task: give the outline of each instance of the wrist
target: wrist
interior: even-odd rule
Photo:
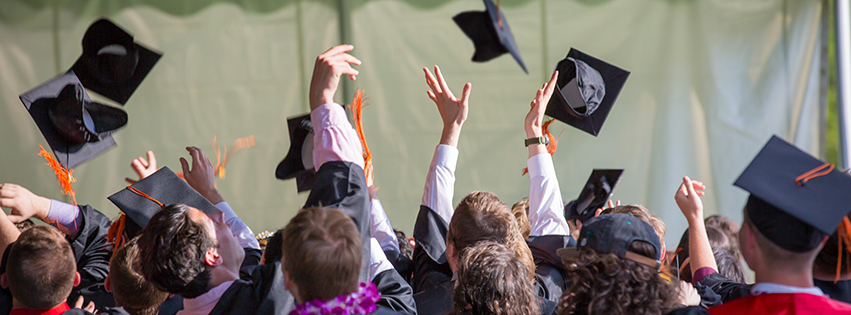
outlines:
[[[209,190],[204,193],[202,193],[202,197],[203,196],[214,205],[215,205],[224,201],[223,197],[220,194],[216,189],[211,189],[213,190]]]
[[[35,214],[40,220],[44,221],[49,214],[52,200],[41,196],[37,196],[33,201],[33,205],[35,208]]]
[[[528,130],[527,128],[526,133],[526,138],[534,138],[543,136],[543,132],[539,129],[535,130]]]
[[[454,147],[457,147],[457,144],[460,137],[461,125],[448,125],[450,126],[445,126],[441,135],[440,144],[447,145]]]

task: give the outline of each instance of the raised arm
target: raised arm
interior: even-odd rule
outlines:
[[[687,220],[689,225],[688,231],[689,243],[689,263],[691,267],[694,283],[700,282],[707,273],[707,269],[700,270],[704,268],[710,268],[710,273],[718,270],[707,235],[703,215],[703,206],[700,197],[705,193],[697,190],[704,190],[705,186],[700,181],[692,181],[688,177],[684,177],[683,182],[679,187],[675,195],[675,201]],[[697,277],[698,272],[704,273],[703,276]]]
[[[529,210],[529,218],[531,226],[530,236],[559,235],[569,235],[569,228],[562,215],[563,203],[552,159],[544,144],[539,143],[528,145],[529,156],[527,163],[530,179]],[[543,85],[531,103],[531,108],[524,121],[524,127],[527,139],[540,137],[544,136],[542,129],[542,122],[546,107],[555,88],[558,76],[557,71],[552,74],[551,80]]]
[[[427,176],[422,200],[422,204],[436,212],[445,222],[449,222],[454,211],[452,203],[455,178],[454,173],[458,156],[457,146],[462,127],[467,118],[468,112],[468,102],[472,87],[471,83],[465,83],[460,100],[456,98],[449,88],[443,77],[439,67],[434,66],[435,76],[427,68],[423,68],[427,83],[431,90],[426,93],[436,105],[443,122],[443,128],[439,144],[436,149]]]

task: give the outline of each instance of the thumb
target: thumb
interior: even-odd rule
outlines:
[[[74,308],[82,308],[84,301],[84,300],[83,296],[79,296],[74,305]]]
[[[188,175],[190,172],[188,163],[185,158],[182,157],[178,160],[180,161],[184,176]]]

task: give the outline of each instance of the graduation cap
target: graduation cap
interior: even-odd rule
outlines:
[[[179,203],[193,207],[207,214],[217,213],[221,211],[167,167],[163,167],[156,172],[132,185],[127,187],[108,197],[110,201],[118,207],[129,219],[125,221],[125,230],[128,236],[138,235],[147,224],[152,216],[164,206]]]
[[[560,61],[555,69],[559,71],[556,90],[549,102],[546,111],[547,115],[591,134],[597,136],[626,80],[630,73],[575,49],[571,48],[566,58]]]
[[[739,177],[733,184],[751,193],[746,208],[747,216],[759,232],[780,247],[793,252],[805,252],[817,248],[824,237],[833,233],[851,209],[851,176],[835,169],[833,165],[821,161],[776,136],[771,138]]]
[[[568,203],[564,208],[564,215],[566,220],[572,220],[576,219],[582,222],[586,221],[594,216],[596,209],[603,207],[611,196],[615,187],[619,181],[623,172],[623,169],[594,169],[583,187],[578,198]]]
[[[556,251],[557,255],[564,260],[575,259],[583,249],[591,249],[601,253],[613,254],[622,259],[626,259],[649,266],[658,270],[661,266],[661,262],[657,259],[648,257],[628,250],[633,241],[645,242],[653,247],[655,251],[654,257],[659,257],[661,246],[659,238],[652,226],[630,214],[617,213],[594,217],[585,222],[580,231],[577,247],[570,247],[562,248]]]
[[[116,145],[111,133],[127,124],[127,114],[121,109],[97,103],[91,101],[80,82],[73,72],[68,72],[49,81],[19,96],[51,148],[56,159],[67,168],[72,168],[98,155],[108,149]]]
[[[473,42],[475,47],[475,51],[472,60],[478,62],[485,62],[495,58],[507,52],[511,54],[525,72],[529,74],[521,57],[510,28],[504,15],[496,4],[491,0],[484,0],[486,11],[473,11],[463,12],[452,18],[456,23]]]
[[[276,178],[284,180],[287,179],[296,178],[298,192],[310,191],[313,186],[316,174],[313,162],[313,139],[314,133],[311,122],[310,114],[305,114],[300,116],[288,118],[287,122],[290,139],[290,147],[288,152],[284,159],[277,166],[275,174]]]
[[[132,35],[128,33],[107,19],[99,19],[89,26],[82,40],[82,54],[71,68],[85,87],[116,102],[124,105],[162,55],[135,43]]]

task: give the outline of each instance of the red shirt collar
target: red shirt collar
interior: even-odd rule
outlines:
[[[61,314],[66,311],[71,310],[65,301],[59,305],[50,309],[31,309],[20,307],[12,309],[9,315],[57,315]]]

